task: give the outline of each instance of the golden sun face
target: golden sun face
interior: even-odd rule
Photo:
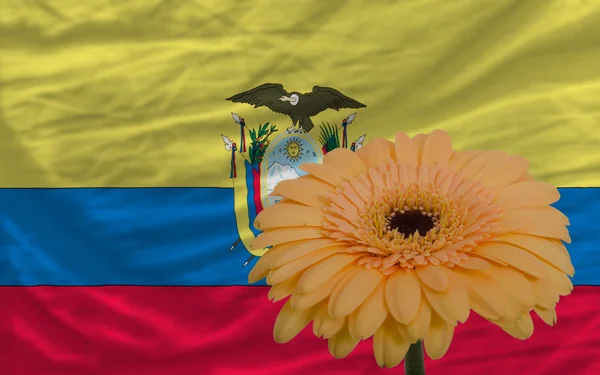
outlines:
[[[303,149],[299,139],[292,138],[285,143],[284,150],[284,154],[288,160],[293,162],[297,162],[303,154]]]

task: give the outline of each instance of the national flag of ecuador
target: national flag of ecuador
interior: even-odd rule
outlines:
[[[236,212],[253,203],[250,190],[240,197],[234,193],[248,171],[246,161],[236,157],[236,179],[230,179],[231,153],[225,149],[222,134],[241,147],[240,126],[232,120],[231,111],[246,120],[246,143],[251,141],[248,131],[268,122],[283,132],[292,123],[288,117],[260,108],[224,101],[227,97],[267,82],[281,83],[290,91],[310,92],[314,85],[333,87],[369,106],[358,110],[326,111],[312,118],[317,127],[309,135],[317,141],[320,123],[338,124],[354,111],[358,115],[347,128],[348,144],[362,135],[391,138],[399,129],[412,135],[441,128],[451,134],[456,149],[499,149],[526,157],[535,178],[558,185],[562,197],[556,206],[570,218],[572,242],[568,247],[576,270],[574,292],[558,303],[558,322],[553,329],[536,320],[533,337],[521,342],[474,315],[458,328],[447,355],[439,361],[427,361],[427,374],[498,375],[600,374],[600,104],[600,1],[532,0],[278,1],[48,0],[30,1],[0,0],[0,375],[268,375],[272,374],[361,375],[403,373],[401,368],[381,370],[373,358],[370,339],[344,360],[333,360],[325,343],[306,330],[286,345],[273,342],[272,325],[282,304],[268,301],[266,285],[248,286],[245,242],[228,252],[252,218]]]

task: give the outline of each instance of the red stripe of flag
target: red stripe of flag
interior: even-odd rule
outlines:
[[[267,288],[263,287],[0,287],[0,340],[3,349],[0,353],[0,373],[12,375],[132,375],[279,375],[325,375],[402,374],[403,369],[385,370],[377,367],[372,354],[371,341],[363,342],[347,359],[335,360],[329,356],[326,342],[313,337],[309,327],[290,343],[281,345],[274,342],[272,336],[273,323],[282,303],[273,304],[267,300]],[[465,325],[457,328],[457,333],[448,353],[441,361],[427,361],[427,374],[496,375],[516,374],[539,375],[567,374],[594,375],[600,372],[600,287],[576,287],[574,293],[561,301],[558,308],[558,323],[553,329],[536,320],[536,331],[531,339],[524,341],[513,339],[494,326],[473,314]]]

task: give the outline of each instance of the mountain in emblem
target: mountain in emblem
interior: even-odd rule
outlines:
[[[288,165],[283,165],[275,161],[267,170],[267,190],[270,194],[278,183],[284,180],[295,179],[300,176],[292,166]]]

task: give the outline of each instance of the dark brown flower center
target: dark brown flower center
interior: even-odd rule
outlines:
[[[400,233],[404,234],[405,238],[406,238],[418,231],[420,236],[423,236],[433,228],[435,224],[433,216],[429,216],[418,210],[411,210],[400,213],[401,212],[394,212],[387,220],[387,227],[392,230],[396,230]]]

